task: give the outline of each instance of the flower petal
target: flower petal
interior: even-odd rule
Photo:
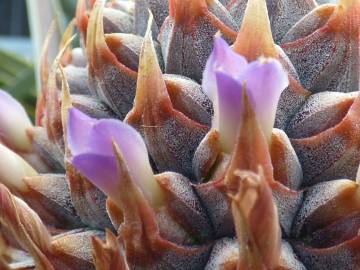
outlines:
[[[26,132],[26,130],[32,126],[31,122],[27,114],[21,104],[17,101],[10,95],[4,91],[0,90],[0,140],[3,140],[8,146],[17,150],[26,152],[31,150],[31,143],[29,138]]]
[[[113,192],[117,192],[121,181],[118,176],[115,154],[113,148],[113,142],[117,145],[122,154],[129,172],[133,179],[150,199],[154,194],[160,192],[158,185],[155,180],[148,157],[148,153],[144,142],[139,133],[132,127],[116,119],[109,119],[97,120],[89,117],[76,109],[69,109],[68,138],[68,143],[73,157],[72,162],[73,166],[77,169],[95,185],[109,196],[116,196]]]
[[[214,43],[214,48],[207,62],[203,75],[203,80],[202,84],[204,92],[208,95],[210,99],[214,102],[216,99],[217,94],[216,89],[216,84],[215,71],[223,71],[233,76],[239,75],[244,71],[248,64],[246,59],[242,56],[234,52],[226,42],[220,37],[216,37]]]
[[[73,108],[69,110],[69,114],[67,132],[67,142],[70,149],[72,155],[75,156],[84,152],[86,152],[87,148],[88,140],[91,130],[95,124],[98,120],[92,118],[88,116],[80,111]]]
[[[105,120],[101,120],[93,127],[89,140],[88,149],[91,149],[91,152],[114,157],[112,142],[115,142],[119,147],[123,155],[130,173],[134,178],[135,181],[139,184],[153,177],[153,173],[149,162],[147,150],[144,141],[138,132],[130,126],[120,121],[116,120],[107,119]]]
[[[217,129],[221,135],[220,140],[221,146],[223,151],[228,153],[232,152],[236,137],[239,126],[241,109],[242,89],[242,85],[236,80],[234,78],[223,72],[215,72],[216,77],[218,101],[218,109],[214,111],[214,115],[213,128]]]
[[[117,167],[115,159],[113,157],[89,153],[85,153],[74,157],[72,161],[73,166],[84,176],[96,186],[102,190],[105,193],[110,196],[114,195],[114,192],[118,191],[119,185],[117,174]]]
[[[276,111],[281,92],[289,85],[288,76],[278,61],[274,59],[267,59],[265,60],[260,60],[252,62],[244,72],[238,77],[238,81],[242,84],[246,83],[246,88],[252,105],[257,116],[257,118],[266,138],[270,141],[271,134],[275,119]]]
[[[282,92],[288,85],[288,76],[278,61],[274,59],[260,59],[249,64],[245,64],[233,65],[222,66],[223,64],[215,63],[215,58],[209,60],[209,63],[214,62],[211,70],[207,70],[208,74],[204,81],[203,85],[208,85],[209,95],[213,100],[214,110],[214,117],[212,127],[218,130],[220,134],[220,143],[224,152],[231,152],[239,127],[240,117],[242,104],[241,100],[243,87],[246,86],[251,104],[255,112],[260,125],[267,139],[270,140],[271,134],[275,119],[277,105]],[[222,41],[218,41],[217,50],[227,50],[226,45],[222,44]],[[226,52],[229,63],[231,53]],[[217,52],[217,56],[223,54]],[[212,92],[215,88],[215,94]]]

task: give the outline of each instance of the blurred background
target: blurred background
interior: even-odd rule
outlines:
[[[9,92],[22,103],[32,118],[34,117],[34,110],[36,99],[36,94],[39,87],[39,79],[38,68],[41,51],[44,40],[52,20],[55,20],[57,30],[51,47],[53,51],[49,53],[53,55],[56,53],[57,47],[61,34],[65,29],[68,23],[75,14],[76,0],[0,0],[0,88]]]

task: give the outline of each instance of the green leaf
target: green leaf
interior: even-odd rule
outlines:
[[[1,88],[7,91],[18,100],[22,103],[25,108],[32,119],[34,119],[35,106],[36,102],[35,75],[34,68],[32,64],[18,56],[12,53],[7,52],[3,50],[0,50],[0,59],[2,59],[0,62],[0,88]]]

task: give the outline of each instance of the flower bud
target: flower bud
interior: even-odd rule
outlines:
[[[26,132],[28,128],[32,127],[32,124],[29,118],[21,104],[17,101],[10,95],[4,91],[0,90],[0,141],[2,141],[9,147],[23,152],[27,152],[31,150],[31,142]]]
[[[29,164],[13,151],[9,149],[4,145],[0,144],[0,183],[2,183],[12,190],[19,191],[27,191],[27,186],[24,181],[24,177],[34,176],[38,174]]]

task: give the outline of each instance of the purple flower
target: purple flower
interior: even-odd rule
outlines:
[[[10,95],[4,91],[0,90],[0,141],[2,141],[9,147],[18,151],[23,152],[29,152],[31,149],[31,142],[26,132],[27,129],[32,127],[32,124],[27,114],[21,104],[17,101]]]
[[[266,137],[270,140],[272,130],[275,119],[276,110],[279,99],[282,92],[288,85],[288,77],[281,64],[276,59],[260,59],[250,63],[243,57],[234,52],[222,38],[219,37],[215,39],[214,49],[207,62],[203,78],[203,88],[213,103],[214,109],[214,116],[212,126],[219,131],[222,150],[231,153],[240,124],[240,114],[242,110],[242,91],[245,87],[258,121]]]
[[[69,115],[67,129],[67,141],[71,154],[71,163],[80,173],[106,194],[116,201],[118,192],[121,187],[121,179],[119,179],[118,167],[113,147],[113,141],[117,144],[121,152],[130,175],[135,182],[150,202],[156,204],[161,196],[159,185],[155,179],[149,162],[147,150],[144,141],[138,132],[130,126],[118,120],[110,119],[97,120],[90,117],[76,109],[73,108],[69,110]]]

